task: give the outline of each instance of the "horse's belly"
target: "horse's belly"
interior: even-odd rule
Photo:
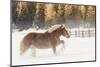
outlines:
[[[39,42],[36,44],[34,44],[35,47],[39,49],[44,49],[51,48],[52,47],[50,43],[40,42],[39,44]]]

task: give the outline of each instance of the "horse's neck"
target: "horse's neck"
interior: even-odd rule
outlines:
[[[56,33],[52,33],[56,36],[54,37],[60,38],[60,36],[61,36],[59,32],[54,32]]]
[[[46,31],[45,33],[51,35],[52,35],[57,38],[60,38],[61,34],[58,32],[54,32],[56,31],[50,32]]]

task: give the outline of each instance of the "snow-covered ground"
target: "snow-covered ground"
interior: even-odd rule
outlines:
[[[14,31],[12,33],[12,65],[22,65],[33,64],[37,64],[52,63],[63,62],[67,62],[82,61],[95,60],[95,37],[89,37],[91,38],[86,37],[84,38],[76,37],[72,37],[68,39],[67,39],[63,37],[60,38],[63,39],[65,42],[65,47],[64,51],[61,50],[61,46],[58,46],[57,49],[57,55],[54,55],[52,50],[51,48],[49,49],[36,49],[36,57],[32,57],[31,53],[31,49],[30,49],[22,56],[20,56],[19,51],[19,47],[21,39],[28,33],[32,31],[32,32],[34,31],[39,32],[43,32],[46,30],[41,30],[37,31],[34,29],[30,29],[26,31],[25,30],[20,32]]]

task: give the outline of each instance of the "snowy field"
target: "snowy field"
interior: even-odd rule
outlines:
[[[28,33],[32,31],[33,33],[33,31],[40,32],[45,32],[41,30],[37,31],[33,29],[30,29],[26,31],[25,30],[20,32],[17,32],[16,30],[12,32],[12,65],[21,65],[34,64],[38,64],[51,63],[66,62],[82,61],[95,60],[95,37],[89,37],[91,38],[85,37],[86,38],[75,37],[71,37],[68,39],[67,39],[63,37],[60,38],[63,39],[65,42],[65,47],[63,51],[62,51],[61,47],[62,47],[61,45],[57,47],[57,55],[54,55],[52,50],[51,48],[49,49],[36,49],[36,57],[32,57],[31,53],[31,49],[30,49],[22,56],[20,56],[19,51],[19,47],[21,39]]]

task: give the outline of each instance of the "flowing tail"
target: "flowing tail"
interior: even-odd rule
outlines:
[[[26,35],[22,40],[20,46],[20,55],[22,55],[30,48],[32,40],[32,36],[30,36],[30,34]]]

